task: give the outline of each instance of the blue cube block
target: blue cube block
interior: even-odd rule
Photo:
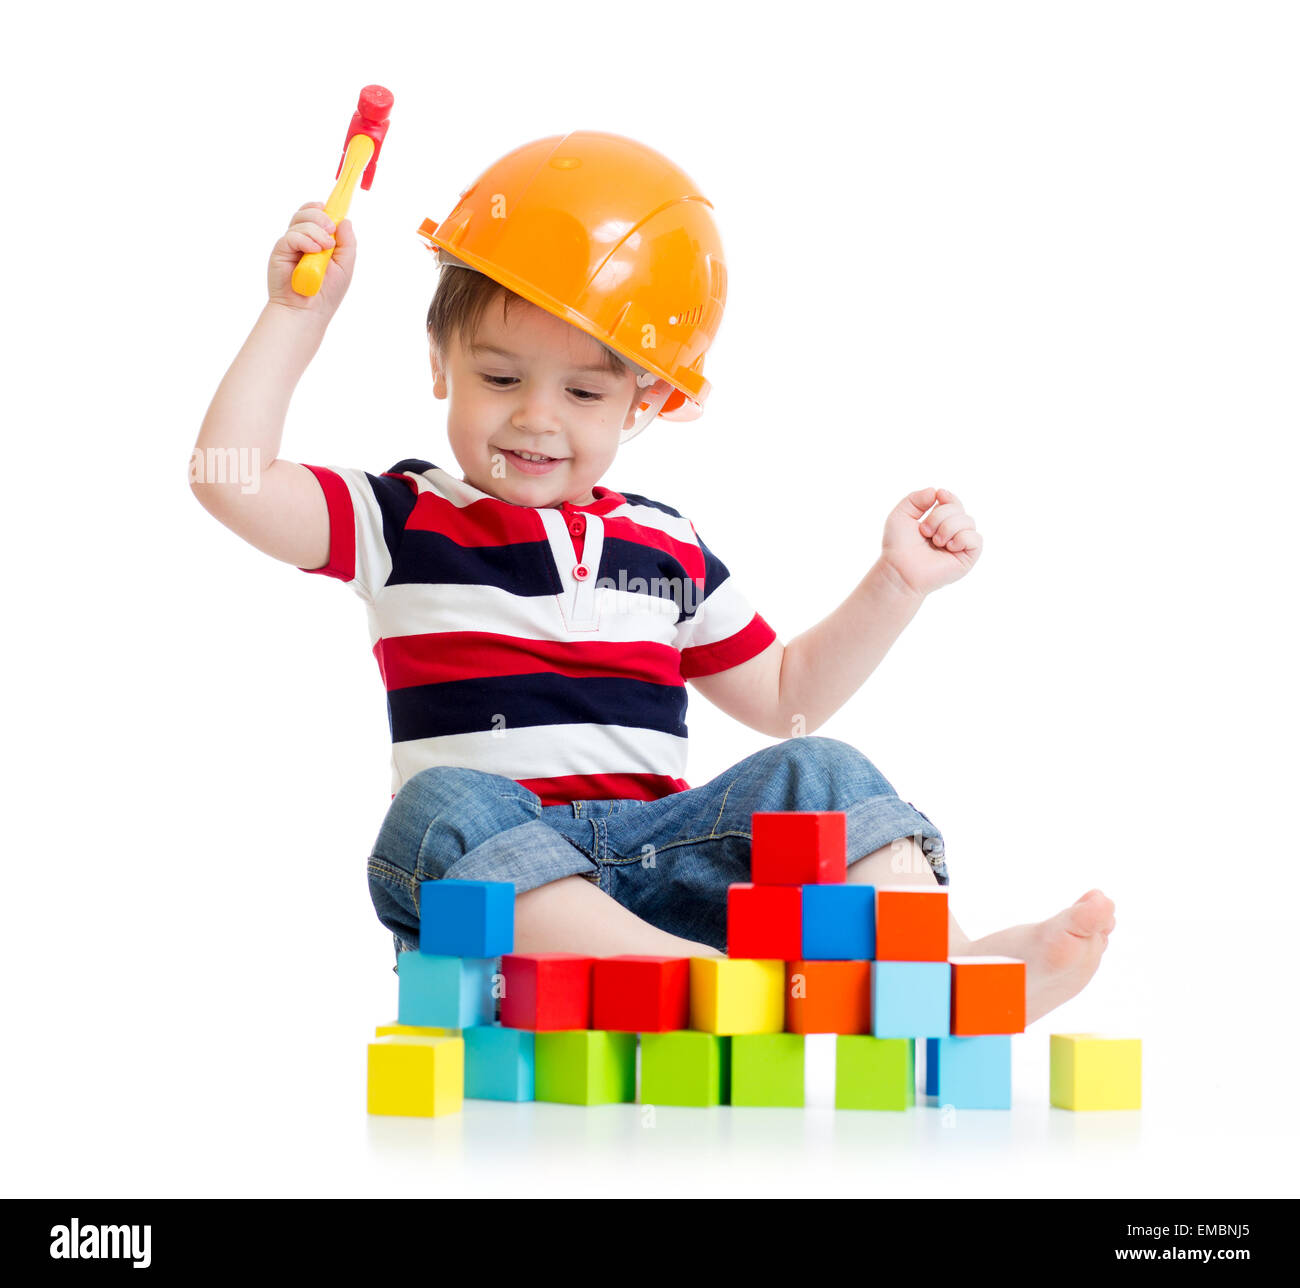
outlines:
[[[444,956],[432,956],[417,952],[401,952],[397,959],[399,982],[398,1023],[411,1025],[461,1028],[493,1024],[495,1005],[492,988],[495,959],[472,959]]]
[[[875,956],[875,887],[868,885],[831,883],[802,885],[802,930],[803,958],[809,960],[870,960]]]
[[[937,1062],[936,1096],[939,1104],[962,1109],[1011,1109],[1011,1038],[1009,1034],[1008,1035],[936,1038]]]
[[[937,1095],[938,1044],[941,1038],[926,1038],[926,1045],[925,1086],[923,1091],[927,1095]]]
[[[461,1033],[465,1043],[464,1097],[512,1101],[530,1101],[535,1099],[535,1051],[534,1032],[496,1026],[470,1026]]]
[[[420,882],[420,917],[419,952],[430,955],[472,958],[492,958],[514,951],[513,924],[515,888],[512,882],[441,880]]]
[[[874,961],[871,966],[872,1012],[872,1036],[893,1038],[910,1037],[917,1038],[944,1037],[950,1034],[951,967],[948,962]]]

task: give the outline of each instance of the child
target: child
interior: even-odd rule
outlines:
[[[424,225],[443,266],[428,320],[435,397],[449,400],[447,434],[463,478],[416,458],[380,474],[295,464],[278,456],[287,402],[349,285],[357,245],[348,219],[335,227],[318,202],[300,208],[270,257],[267,306],[213,398],[191,462],[235,452],[262,464],[255,487],[191,477],[198,499],[224,524],[275,558],[344,581],[367,603],[373,647],[389,697],[394,795],[367,866],[373,902],[399,953],[418,945],[420,882],[448,877],[515,884],[515,950],[723,956],[727,886],[749,880],[750,815],[754,811],[845,811],[851,883],[948,885],[941,832],[849,744],[810,734],[858,689],[930,592],[963,576],[977,559],[982,541],[954,493],[926,487],[903,498],[887,519],[881,556],[838,611],[785,646],[749,604],[689,520],[664,503],[599,484],[620,445],[658,414],[696,415],[708,388],[701,365],[725,303],[725,272],[709,205],[666,157],[618,136],[582,132],[521,147],[480,176],[442,226]],[[1026,960],[1029,1022],[1079,992],[1096,969],[1114,923],[1112,903],[1096,889],[1053,918],[972,941],[951,918],[950,953],[1011,955]],[[778,741],[694,789],[684,779],[686,680],[723,710]],[[300,255],[326,247],[334,250],[320,294],[298,297],[288,283]]]

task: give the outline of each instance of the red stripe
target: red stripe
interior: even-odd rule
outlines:
[[[566,804],[576,800],[598,800],[619,799],[656,800],[691,788],[685,781],[664,775],[627,773],[615,774],[576,775],[515,780],[521,785],[537,794],[543,805]]]
[[[550,673],[576,678],[601,676],[636,679],[671,686],[682,685],[678,651],[671,646],[647,641],[608,642],[592,641],[575,642],[538,640],[488,632],[453,631],[380,638],[374,650],[387,691],[413,686],[498,676]]]
[[[462,507],[433,492],[424,492],[418,498],[406,525],[407,531],[435,531],[465,548],[522,543],[548,539],[537,511],[529,507],[508,505],[492,499],[477,501]],[[661,529],[645,526],[623,516],[603,517],[606,536],[664,551],[679,562],[688,576],[702,586],[705,575],[704,557],[697,544],[676,539]]]
[[[326,500],[329,524],[329,556],[325,565],[316,569],[299,569],[305,572],[323,574],[349,583],[356,576],[356,545],[355,522],[351,498],[346,484],[338,474],[328,468],[306,465],[318,480]]]
[[[681,653],[680,671],[683,680],[712,674],[729,669],[751,659],[766,649],[777,638],[775,630],[756,612],[748,624],[730,637],[710,644],[685,648]]]
[[[536,510],[525,506],[509,505],[493,499],[480,500],[461,507],[434,492],[426,491],[418,497],[406,524],[406,531],[435,531],[464,547],[490,546],[546,540],[546,531]]]

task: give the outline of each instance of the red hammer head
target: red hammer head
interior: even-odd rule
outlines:
[[[358,134],[365,134],[374,140],[375,150],[360,182],[361,189],[369,190],[373,179],[375,167],[389,123],[388,118],[393,102],[393,94],[381,85],[368,85],[360,92],[357,109],[352,118],[343,148],[344,157],[351,139]],[[342,155],[335,178],[341,174],[343,161]]]

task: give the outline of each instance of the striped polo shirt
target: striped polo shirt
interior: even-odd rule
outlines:
[[[755,612],[688,519],[666,504],[596,486],[590,504],[537,509],[501,501],[424,460],[406,459],[382,474],[307,465],[323,488],[331,527],[328,563],[310,571],[343,580],[366,602],[372,647],[387,693],[392,749],[392,795],[413,775],[432,766],[461,766],[507,776],[537,794],[545,805],[588,799],[654,799],[685,790],[687,679],[727,670],[759,654],[777,638],[773,628]]]

